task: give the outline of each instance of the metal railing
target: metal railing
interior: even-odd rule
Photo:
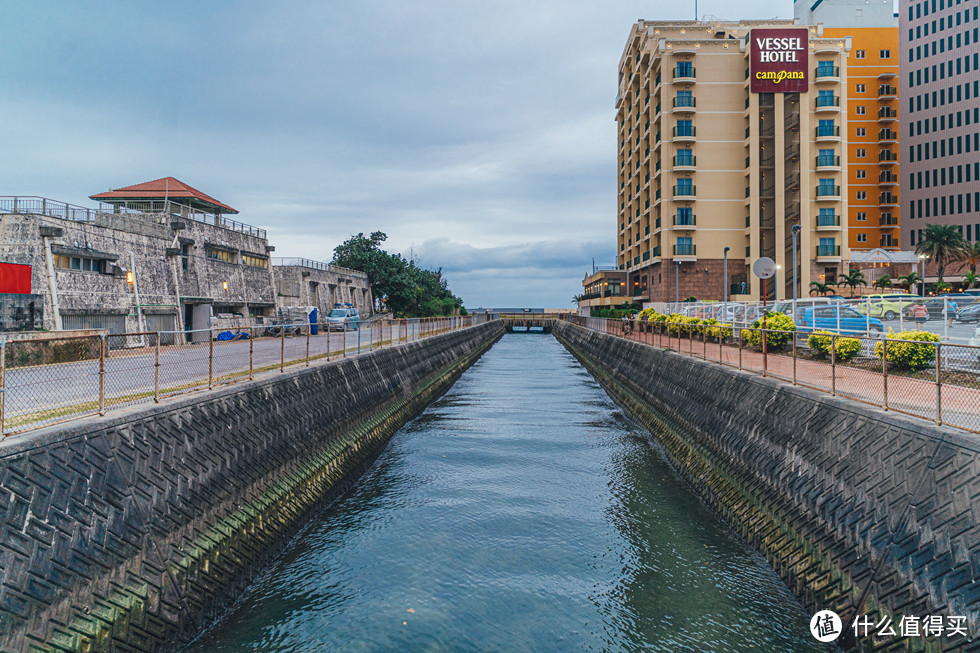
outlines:
[[[283,372],[290,366],[310,366],[312,362],[332,360],[475,326],[497,318],[493,315],[477,314],[470,315],[351,323],[332,322],[276,324],[237,328],[109,334],[104,333],[26,340],[0,340],[0,433],[3,437],[81,417],[95,415],[126,406],[159,402],[162,398],[217,387],[266,373]]]
[[[849,399],[980,434],[980,346],[828,332],[800,332],[754,327],[738,327],[732,324],[698,324],[685,321],[628,321],[576,316],[567,319],[581,326],[763,376],[770,377]]]
[[[365,272],[344,267],[325,262],[295,257],[274,257],[271,259],[274,267],[300,267],[325,271],[352,276],[367,278],[367,274]]]

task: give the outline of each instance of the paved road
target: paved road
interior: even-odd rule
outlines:
[[[6,374],[5,409],[5,432],[18,431],[92,412],[97,409],[99,396],[99,360],[7,369]],[[155,347],[116,348],[114,343],[105,365],[105,403],[110,407],[142,402],[152,402],[155,384]],[[209,343],[162,346],[160,353],[159,384],[162,396],[207,386],[209,377]],[[373,333],[367,327],[356,331],[324,333],[309,337],[309,356],[313,360],[342,355],[352,356],[372,349],[381,347],[382,339],[386,346],[392,338],[387,324],[384,329],[375,326]],[[278,371],[283,353],[287,365],[305,365],[307,354],[306,334],[284,338],[256,338],[253,343],[252,364],[254,370],[270,369]],[[248,377],[250,342],[244,340],[214,342],[213,380],[217,384]],[[420,336],[420,324],[408,324],[408,332],[395,333],[395,339],[417,340]]]

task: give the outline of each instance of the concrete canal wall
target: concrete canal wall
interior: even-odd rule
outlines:
[[[505,331],[500,321],[368,354],[168,402],[9,438],[0,445],[0,651],[168,650],[197,633],[302,526],[310,515],[335,497],[371,463],[395,431],[441,393]]]
[[[853,615],[891,616],[897,633],[900,617],[966,616],[974,640],[980,625],[980,558],[980,440],[974,436],[790,385],[560,322],[553,332],[627,410],[650,430],[678,471],[695,487],[699,494],[768,560],[811,612],[824,608],[836,610],[847,625]],[[902,643],[891,637],[889,650],[975,650],[965,636],[943,639],[933,637]],[[871,651],[869,638],[858,644]]]

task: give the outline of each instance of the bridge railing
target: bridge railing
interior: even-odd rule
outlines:
[[[120,407],[157,402],[169,396],[209,389],[267,373],[283,373],[286,369],[360,354],[471,327],[496,319],[493,315],[478,315],[404,319],[361,323],[305,322],[235,328],[110,334],[95,331],[89,334],[22,340],[6,340],[0,332],[0,433],[3,437],[84,416],[101,415]]]
[[[980,346],[945,342],[937,335],[924,332],[900,338],[892,334],[870,334],[844,329],[837,331],[799,327],[793,330],[763,328],[726,323],[708,323],[697,318],[646,320],[618,320],[572,315],[567,320],[587,328],[751,373],[780,379],[787,382],[898,412],[953,426],[971,432],[980,433]]]

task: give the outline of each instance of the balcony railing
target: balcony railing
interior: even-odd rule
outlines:
[[[673,163],[674,167],[692,167],[696,165],[696,156],[690,155],[692,156],[673,156]]]
[[[816,100],[816,108],[827,107],[839,107],[840,102],[838,96],[818,96]]]
[[[661,246],[657,245],[659,246],[655,246],[652,250],[652,254],[654,258],[659,258],[661,255]]]
[[[823,78],[834,77],[840,77],[840,71],[839,67],[827,66],[818,66],[816,69],[815,75],[817,79]]]
[[[840,157],[835,155],[818,155],[816,158],[816,167],[840,167]]]
[[[897,217],[889,216],[883,216],[879,218],[879,226],[899,226],[899,220]]]
[[[897,205],[899,202],[899,196],[896,194],[884,193],[879,196],[879,204],[886,205]]]
[[[884,172],[879,175],[879,183],[898,183],[899,179],[898,175],[891,174],[890,172]]]
[[[840,257],[840,245],[818,245],[816,248],[816,257]]]
[[[837,136],[838,138],[840,134],[840,130],[839,126],[818,126],[816,129],[816,137],[832,137]]]
[[[696,107],[696,98],[692,97],[684,96],[680,96],[673,99],[673,108],[692,108]]]
[[[836,226],[840,226],[840,216],[835,214],[831,215],[824,214],[817,216],[817,226],[820,227]]]
[[[691,185],[689,186],[673,186],[673,196],[696,196],[696,185]]]
[[[694,137],[696,134],[696,130],[694,126],[677,126],[673,128],[672,133],[674,137]]]
[[[673,69],[673,79],[688,78],[695,78],[696,74],[696,70],[694,66],[678,66]]]
[[[888,97],[897,97],[897,88],[889,85],[884,85],[878,87],[878,94],[879,98]]]
[[[696,256],[696,245],[692,244],[678,244],[673,246],[673,252],[675,256]]]
[[[898,133],[889,129],[884,129],[879,131],[878,140],[898,140]]]
[[[878,161],[881,162],[897,162],[898,158],[897,154],[891,150],[883,150],[879,152]]]
[[[818,185],[816,188],[816,197],[833,197],[840,196],[840,186],[834,185]]]
[[[673,222],[674,226],[696,226],[696,215],[675,215],[673,218]]]

